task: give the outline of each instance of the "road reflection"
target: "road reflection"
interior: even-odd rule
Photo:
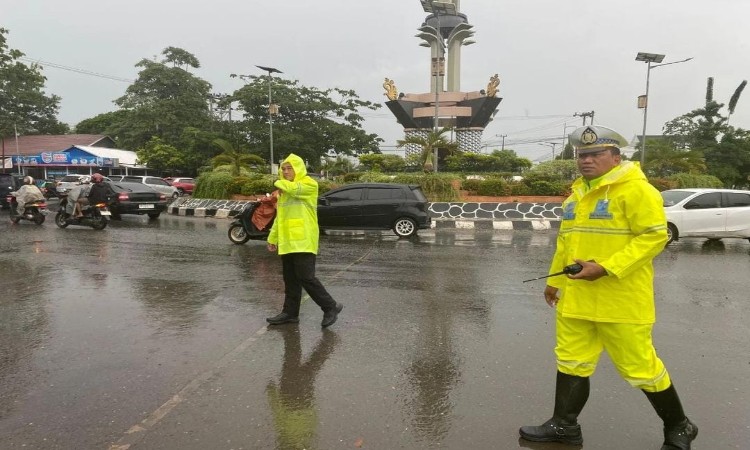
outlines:
[[[270,381],[266,388],[267,397],[273,415],[276,434],[277,450],[296,449],[313,449],[318,421],[316,411],[314,389],[316,378],[323,365],[333,352],[338,342],[338,338],[334,331],[324,328],[318,343],[305,361],[303,357],[299,328],[295,326],[275,327],[269,331],[281,333],[284,341],[284,355],[281,373],[278,382]]]

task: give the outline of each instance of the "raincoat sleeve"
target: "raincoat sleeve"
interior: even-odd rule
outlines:
[[[297,181],[278,180],[274,182],[274,186],[283,192],[294,197],[301,198],[307,198],[311,197],[316,198],[318,190],[317,185],[310,184]]]
[[[632,233],[634,237],[626,246],[603,261],[596,261],[612,276],[622,279],[645,265],[651,263],[652,259],[662,251],[668,239],[667,232],[666,218],[663,206],[663,200],[658,191],[645,181],[642,181],[642,188],[632,193],[627,200],[626,216]]]

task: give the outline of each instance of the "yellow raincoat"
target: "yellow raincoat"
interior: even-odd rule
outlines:
[[[286,181],[279,172],[280,179],[274,182],[274,186],[280,190],[277,206],[277,214],[269,235],[267,243],[277,245],[279,255],[291,253],[310,253],[317,254],[318,250],[319,232],[317,214],[318,185],[316,181],[308,176],[304,162],[298,155],[290,154],[282,163],[290,163],[295,172],[295,181]]]
[[[640,324],[651,324],[655,322],[652,259],[663,250],[667,240],[667,230],[662,198],[657,190],[651,186],[637,164],[625,161],[603,176],[588,183],[581,177],[573,185],[573,194],[563,202],[563,217],[557,241],[557,248],[549,273],[558,272],[576,259],[597,261],[609,274],[594,281],[572,280],[564,276],[550,278],[547,284],[560,289],[560,299],[556,311],[564,317],[600,322]]]

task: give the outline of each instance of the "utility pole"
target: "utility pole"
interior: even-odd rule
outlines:
[[[505,151],[504,150],[504,145],[505,137],[508,135],[500,135],[500,136],[502,139],[502,145],[501,150]]]
[[[574,113],[574,117],[579,116],[583,118],[583,126],[587,125],[586,124],[586,118],[589,117],[591,118],[591,125],[593,125],[594,121],[594,112],[593,110],[589,112],[578,113]]]

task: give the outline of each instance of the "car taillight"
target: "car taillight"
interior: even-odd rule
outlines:
[[[127,201],[129,200],[129,196],[128,193],[123,192],[118,195],[118,200],[121,201]]]

